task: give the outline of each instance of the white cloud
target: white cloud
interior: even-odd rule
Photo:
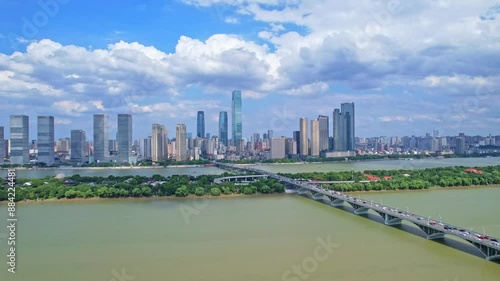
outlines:
[[[239,19],[235,17],[226,17],[224,21],[227,23],[232,24],[237,24],[239,23]]]

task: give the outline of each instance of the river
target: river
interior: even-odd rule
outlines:
[[[335,162],[316,164],[284,164],[262,165],[251,165],[251,166],[276,173],[281,172],[292,173],[305,172],[352,171],[358,171],[382,169],[420,169],[437,167],[458,166],[477,166],[500,165],[500,157],[492,157],[490,158],[461,158],[439,159],[391,160],[358,161],[344,162]],[[111,175],[118,176],[132,175],[151,176],[155,174],[166,176],[177,174],[195,175],[210,174],[221,174],[225,171],[214,167],[172,167],[168,168],[120,168],[116,169],[104,168],[99,169],[77,168],[24,170],[21,169],[17,171],[17,176],[21,178],[39,178],[60,175],[69,176],[75,174],[79,174],[83,176],[107,176]],[[0,176],[5,177],[8,170],[0,170]]]
[[[331,280],[408,281],[434,280],[438,281],[485,280],[500,280],[500,265],[482,258],[409,233],[397,227],[392,227],[295,194],[222,198],[197,201],[190,199],[103,200],[99,201],[24,203],[18,205],[18,266],[16,275],[6,272],[5,227],[0,228],[1,263],[0,280],[25,281],[103,281],[140,280],[219,281]],[[393,205],[436,218],[441,214],[442,220],[479,231],[484,226],[488,234],[499,237],[500,187],[484,187],[480,188],[403,192],[363,193],[363,197]],[[3,204],[0,208],[0,224],[6,224],[7,207]]]

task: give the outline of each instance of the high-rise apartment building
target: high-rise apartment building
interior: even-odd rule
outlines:
[[[4,163],[5,153],[6,150],[5,147],[6,142],[4,138],[4,127],[2,126],[0,126],[0,164],[2,164]]]
[[[71,135],[70,146],[71,148],[70,161],[78,163],[84,163],[86,158],[86,132],[83,130],[71,130]]]
[[[201,138],[205,138],[205,118],[204,111],[198,111],[197,114],[197,137]]]
[[[168,160],[168,152],[169,154],[168,145],[168,134],[167,129],[164,125],[156,124],[152,124],[151,147],[151,158],[153,162],[160,162]]]
[[[293,134],[293,138],[296,143],[296,149],[293,154],[300,154],[300,148],[301,150],[300,141],[300,131],[294,131]]]
[[[185,124],[177,124],[176,129],[176,161],[187,161],[187,157],[186,128]]]
[[[132,163],[132,144],[133,146],[132,139],[132,116],[128,114],[118,114],[117,125],[117,130],[118,162],[121,163]]]
[[[272,142],[271,147],[271,158],[274,159],[281,159],[285,158],[286,152],[285,148],[286,144],[286,139],[284,138],[274,138],[270,141]]]
[[[232,145],[237,147],[238,149],[240,146],[240,144],[242,140],[242,104],[241,91],[237,90],[236,90],[232,92]]]
[[[335,109],[333,113],[333,117],[332,121],[333,125],[333,149],[336,151],[353,151],[355,148],[355,116],[354,103],[341,103],[341,109]]]
[[[319,127],[319,151],[325,151],[329,150],[329,117],[327,116],[320,115],[319,117],[318,115]]]
[[[221,111],[219,114],[219,136],[220,142],[224,144],[224,146],[228,147],[228,115],[226,111]]]
[[[306,156],[310,153],[308,153],[309,148],[308,131],[308,119],[304,117],[300,118],[300,149],[299,154],[302,156]]]
[[[25,164],[29,163],[29,117],[25,115],[11,115],[10,118],[10,164]]]
[[[311,120],[311,150],[310,155],[315,157],[319,156],[320,152],[320,122],[319,118],[317,119]]]
[[[49,166],[54,164],[54,148],[55,144],[54,135],[54,116],[38,116],[37,123],[37,145],[38,155],[37,153],[39,163],[44,163]]]
[[[106,162],[109,158],[109,130],[108,115],[102,114],[94,114],[93,121],[93,133],[94,155],[94,161],[99,162]]]

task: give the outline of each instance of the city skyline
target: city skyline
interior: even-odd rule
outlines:
[[[4,99],[0,126],[8,127],[8,115],[29,114],[56,117],[55,138],[67,136],[73,127],[92,131],[92,121],[81,117],[93,114],[134,114],[134,138],[147,134],[148,128],[138,125],[159,123],[174,128],[177,123],[184,123],[190,132],[195,133],[197,111],[205,111],[206,131],[214,135],[218,130],[217,123],[219,111],[231,112],[231,104],[227,102],[233,89],[241,90],[245,104],[241,122],[245,123],[244,137],[271,129],[279,136],[295,129],[296,120],[303,116],[312,121],[319,114],[330,116],[331,107],[339,101],[355,102],[358,110],[356,129],[359,136],[424,134],[436,129],[448,135],[455,135],[460,132],[481,135],[498,134],[500,99],[496,98],[499,85],[498,51],[497,9],[490,1],[479,1],[455,3],[428,1],[391,4],[374,0],[363,5],[325,1],[316,6],[306,1],[276,3],[267,5],[252,1],[191,1],[122,3],[122,13],[113,13],[113,9],[105,9],[102,16],[113,21],[98,21],[99,29],[80,24],[95,14],[87,7],[88,3],[68,2],[60,3],[47,25],[37,27],[32,16],[45,12],[37,1],[26,3],[13,2],[2,9],[0,20],[0,94]],[[30,135],[35,136],[36,119],[30,118]],[[175,24],[188,18],[200,19],[185,25]],[[137,22],[132,29],[129,18],[136,18]],[[116,124],[111,124],[110,134],[116,133]],[[155,28],[162,25],[173,27],[166,30]],[[448,30],[444,33],[429,32],[435,30]]]

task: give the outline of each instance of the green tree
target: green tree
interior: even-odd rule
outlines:
[[[210,194],[213,196],[220,196],[221,192],[221,190],[219,188],[215,187],[210,189]]]
[[[203,187],[197,187],[195,190],[195,195],[198,196],[203,196],[205,193],[205,191]]]

